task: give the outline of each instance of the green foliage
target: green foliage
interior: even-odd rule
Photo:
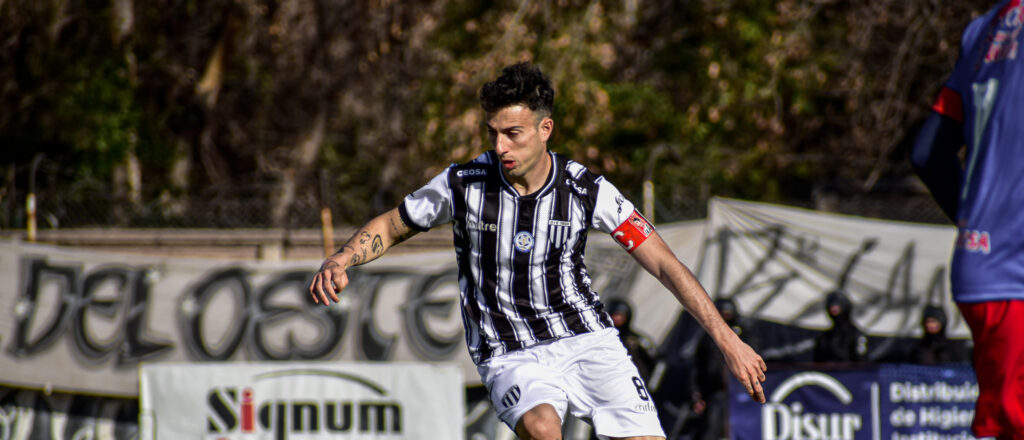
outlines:
[[[134,92],[128,80],[124,76],[124,66],[107,59],[97,65],[83,60],[64,68],[64,74],[53,79],[60,85],[53,111],[53,118],[55,125],[62,128],[54,133],[58,141],[69,146],[74,155],[80,158],[78,164],[83,172],[90,170],[97,175],[109,174],[113,166],[123,161],[137,141],[140,113],[134,104]]]
[[[866,194],[881,177],[901,182],[910,174],[899,149],[954,60],[959,32],[979,6],[912,0],[888,3],[748,0],[522,2],[518,1],[332,2],[301,0],[293,2],[162,0],[134,3],[135,29],[121,39],[112,37],[110,2],[91,1],[61,10],[57,3],[12,0],[0,7],[0,104],[15,111],[0,115],[0,141],[6,147],[0,159],[23,170],[37,151],[74,174],[54,184],[63,190],[85,181],[109,182],[132,153],[140,160],[144,197],[168,211],[146,213],[153,218],[179,218],[188,201],[213,193],[267,200],[291,178],[303,203],[334,205],[338,222],[356,223],[395,204],[449,163],[467,160],[487,149],[476,95],[480,85],[510,63],[530,59],[543,67],[557,88],[553,148],[604,174],[635,200],[645,179],[654,179],[658,199],[681,217],[696,216],[709,197],[719,195],[761,200],[810,202],[814,189],[845,182]],[[311,136],[319,140],[311,160],[304,158],[303,141]],[[327,123],[319,138],[312,122],[325,113]]]

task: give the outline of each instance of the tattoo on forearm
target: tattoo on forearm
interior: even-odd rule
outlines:
[[[400,219],[399,222],[406,228],[400,228],[398,224],[397,225],[394,218],[390,220],[391,224],[392,234],[394,237],[394,244],[400,243],[406,240],[416,233],[415,231],[410,229]],[[405,233],[399,232],[403,229],[407,230]]]
[[[348,251],[351,251],[353,255],[349,261],[349,266],[354,266],[367,263],[371,260],[380,256],[385,252],[385,246],[382,238],[380,234],[371,234],[365,230],[359,230],[338,252],[338,254]],[[396,233],[400,230],[392,218],[391,223],[392,230]]]
[[[399,227],[396,225],[394,217],[390,219],[390,224],[392,232],[392,235],[396,237],[400,236],[399,230],[400,231]]]
[[[396,239],[396,242],[402,242],[415,235],[416,231],[412,230],[410,230],[404,234],[399,235]]]
[[[372,240],[371,249],[374,255],[378,256],[382,254],[384,250],[384,248],[381,237],[380,235],[375,235]]]
[[[344,252],[347,249],[351,249],[349,250],[355,251],[354,247],[349,244],[344,244],[336,253],[336,254],[340,254]]]
[[[368,262],[366,245],[371,239],[371,235],[366,230],[361,230],[348,241],[338,252],[338,254],[342,253],[348,250],[354,253],[349,261],[349,266],[355,266]],[[358,246],[356,243],[358,240]]]

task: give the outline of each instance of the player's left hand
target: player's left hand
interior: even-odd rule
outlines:
[[[325,306],[329,306],[329,299],[339,303],[340,299],[337,295],[348,285],[349,281],[344,266],[339,262],[335,255],[326,259],[314,276],[309,288],[314,303],[321,304]]]
[[[735,346],[728,350],[723,350],[728,365],[732,373],[746,389],[749,395],[756,401],[760,403],[765,403],[766,399],[763,388],[761,384],[766,380],[765,372],[767,371],[767,367],[761,356],[756,353],[750,346],[737,339]]]

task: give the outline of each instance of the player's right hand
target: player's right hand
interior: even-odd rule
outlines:
[[[338,295],[348,284],[349,282],[344,266],[333,258],[327,258],[314,276],[309,289],[315,304],[329,305],[329,298],[335,302],[340,302]]]

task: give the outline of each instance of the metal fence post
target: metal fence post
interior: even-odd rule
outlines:
[[[652,180],[645,180],[643,183],[643,212],[649,222],[655,223],[655,212],[654,189],[654,185]]]

